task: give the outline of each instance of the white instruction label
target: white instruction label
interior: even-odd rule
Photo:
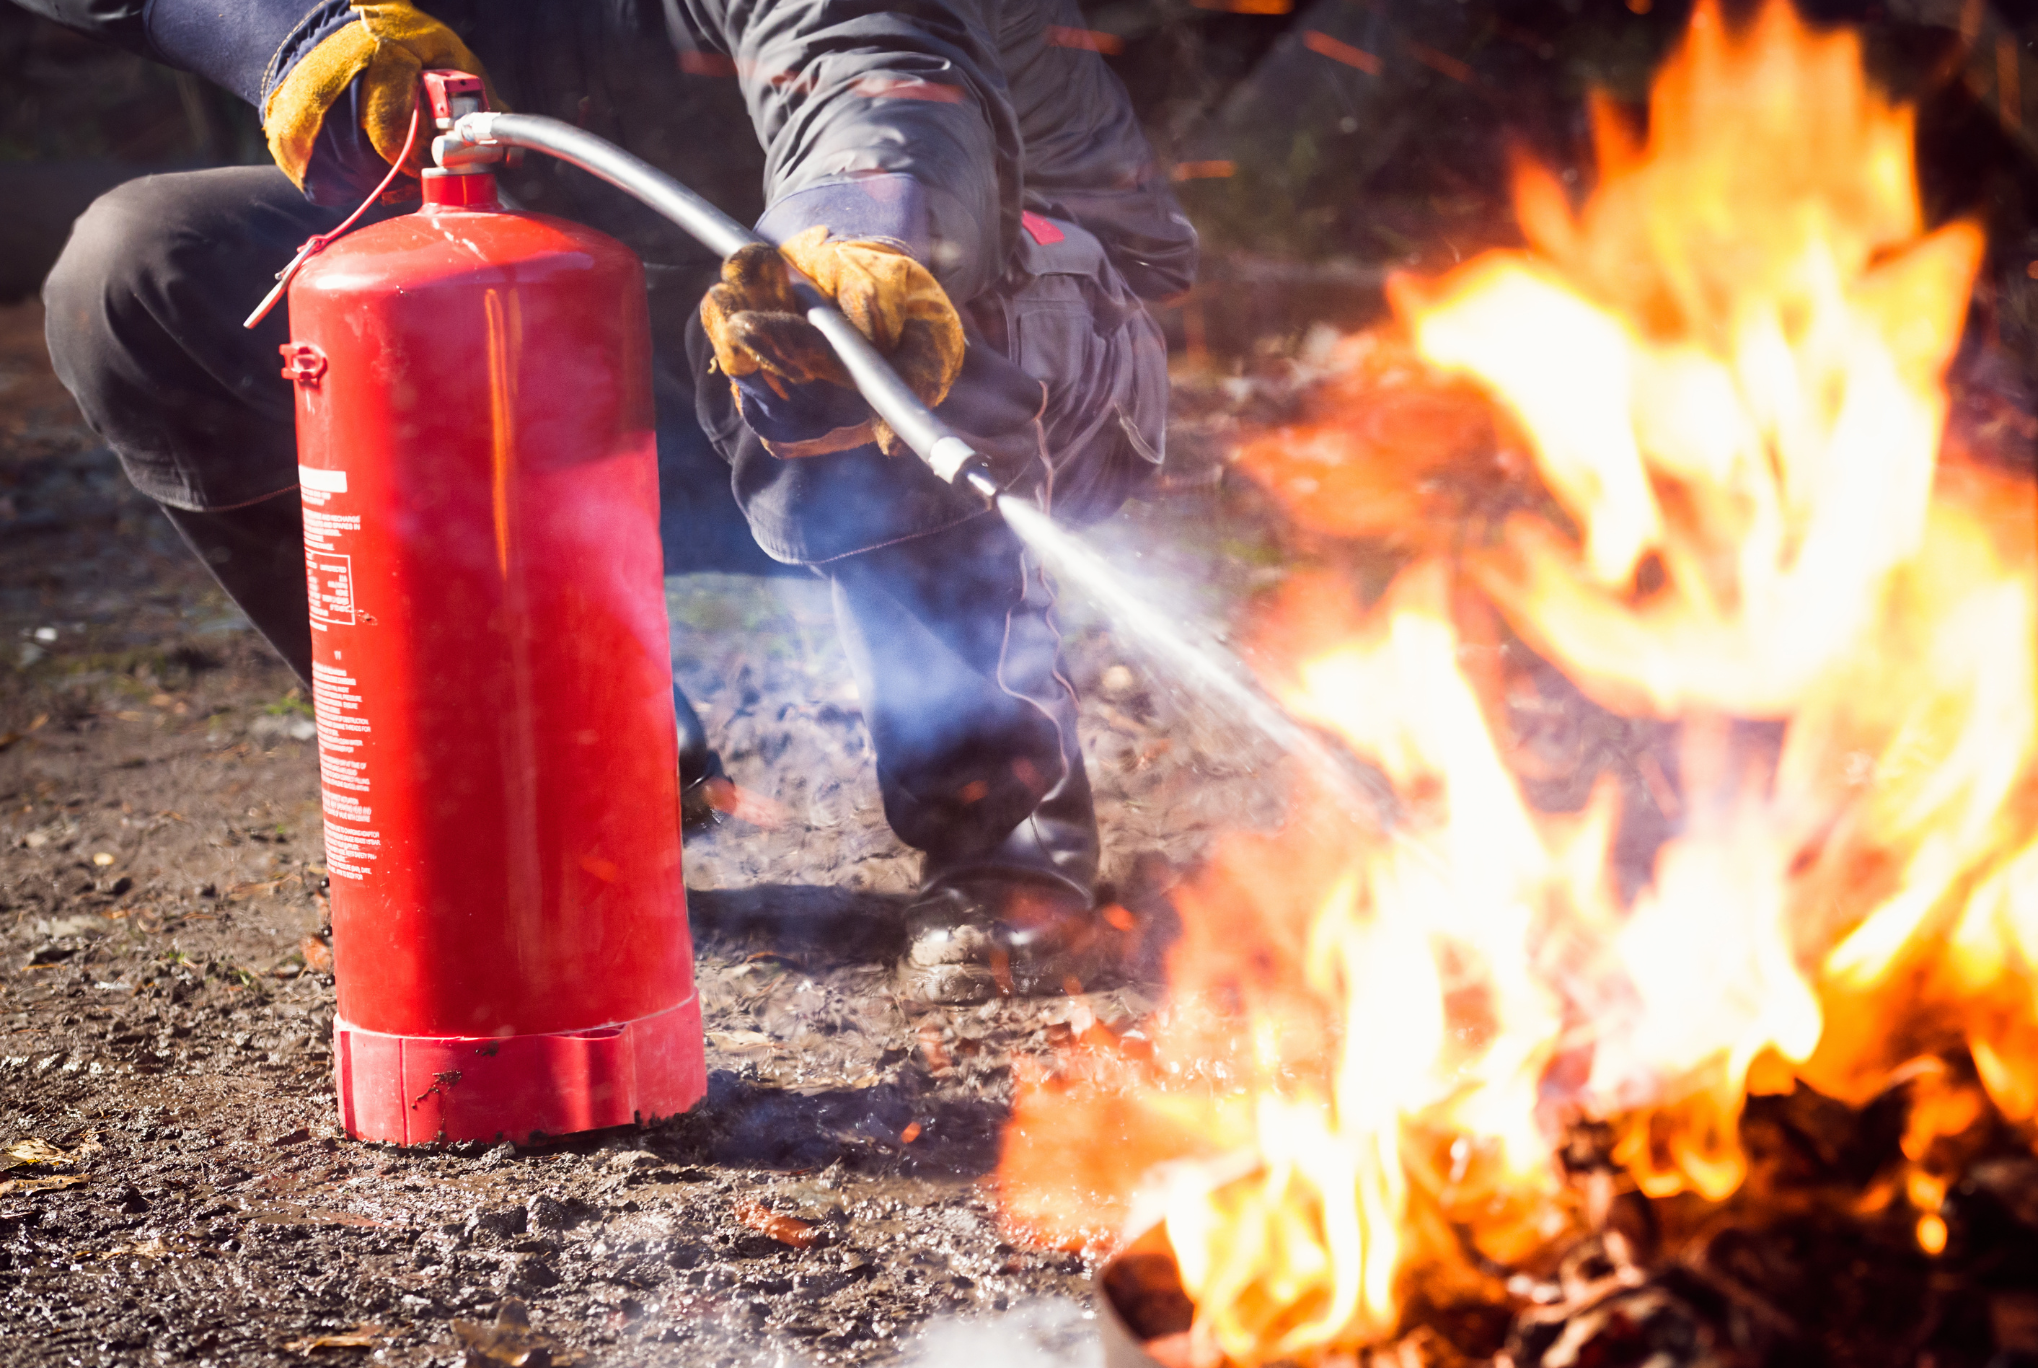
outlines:
[[[330,552],[318,552],[307,549],[307,571],[311,620],[314,626],[353,625],[356,621],[351,556]]]
[[[373,810],[368,801],[371,785],[364,762],[359,757],[363,742],[373,729],[363,712],[356,678],[339,667],[313,662],[313,700],[318,732],[328,872],[332,878],[363,879],[380,848],[380,833],[372,826]]]

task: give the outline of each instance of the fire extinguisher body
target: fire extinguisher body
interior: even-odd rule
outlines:
[[[405,1144],[563,1133],[680,1113],[701,1096],[706,1078],[681,875],[671,667],[660,555],[648,324],[640,263],[621,245],[578,224],[497,209],[490,176],[429,176],[423,209],[355,232],[313,259],[291,284],[285,374],[294,380],[338,1009],[333,1053],[343,1122],[350,1135]]]

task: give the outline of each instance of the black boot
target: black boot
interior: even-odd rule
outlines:
[[[709,800],[709,782],[726,778],[720,756],[710,747],[703,723],[676,681],[672,691],[678,738],[678,762],[682,829],[690,832],[708,828],[717,820],[717,809]]]
[[[905,914],[906,948],[899,965],[900,986],[908,996],[931,1002],[971,1004],[994,996],[1079,993],[1092,986],[1116,957],[1116,941],[1095,910],[1093,886],[1099,840],[1087,777],[1078,757],[1063,779],[1001,843],[982,854],[939,858],[931,851],[924,862],[922,889]]]
[[[828,564],[839,624],[865,706],[887,818],[900,838],[925,852],[921,892],[906,913],[907,948],[898,967],[902,991],[922,1000],[960,1004],[1003,994],[1073,991],[1094,981],[1109,959],[1110,939],[1093,907],[1099,837],[1076,732],[1076,696],[1061,665],[1048,585],[1001,520],[991,517]]]

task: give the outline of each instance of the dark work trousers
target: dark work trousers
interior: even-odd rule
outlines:
[[[279,171],[264,166],[145,177],[110,192],[82,215],[45,287],[49,349],[57,372],[139,489],[158,501],[227,591],[301,677],[310,671],[291,385],[279,376],[278,346],[288,338],[282,307],[251,331],[240,322],[299,244],[342,216],[307,204]],[[831,580],[838,618],[870,722],[885,813],[902,840],[928,853],[929,879],[995,868],[1089,890],[1096,869],[1096,828],[1075,731],[1075,696],[1062,670],[1045,581],[999,518],[964,513],[917,533],[831,559],[794,557]],[[684,562],[667,568],[757,570],[771,565],[744,531],[729,473],[688,410],[697,386],[676,324],[658,321],[654,290],[661,493],[684,521]],[[782,524],[799,516],[798,501],[778,500],[772,511]]]

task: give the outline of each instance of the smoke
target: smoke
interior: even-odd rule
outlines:
[[[1398,802],[1385,776],[1311,727],[1305,727],[1257,682],[1232,649],[1180,613],[1160,606],[1167,600],[1131,578],[1076,536],[1022,500],[1005,495],[998,504],[1009,525],[1060,580],[1076,584],[1108,618],[1120,638],[1166,668],[1172,680],[1196,696],[1217,715],[1230,716],[1282,750],[1305,761],[1360,822],[1392,831]]]
[[[1025,1303],[1003,1314],[934,1320],[906,1349],[901,1361],[903,1368],[1102,1368],[1104,1360],[1094,1314],[1075,1301],[1057,1298]]]
[[[944,1317],[930,1322],[899,1345],[899,1356],[883,1360],[895,1368],[1104,1368],[1104,1355],[1094,1315],[1082,1304],[1064,1297],[1026,1301],[1008,1311]],[[672,1368],[820,1368],[807,1344],[757,1330],[738,1328],[741,1319],[701,1319],[682,1313],[651,1316],[641,1323],[636,1351],[616,1354],[616,1362]]]

